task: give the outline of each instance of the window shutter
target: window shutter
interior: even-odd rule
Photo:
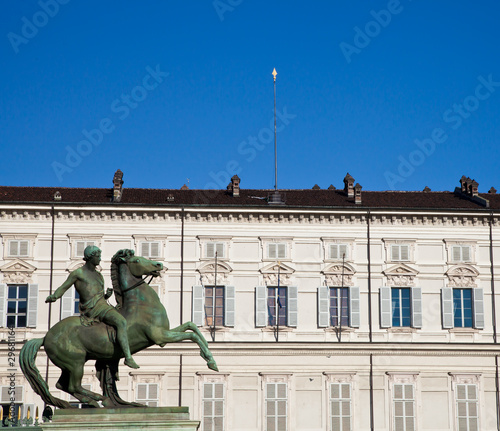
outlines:
[[[380,300],[380,324],[381,328],[386,328],[391,327],[392,319],[391,293],[391,287],[381,287],[379,292]]]
[[[329,250],[330,252],[329,258],[332,259],[338,259],[338,248],[336,244],[330,244]]]
[[[151,245],[147,242],[142,242],[141,245],[141,256],[144,257],[149,257],[150,255],[150,249],[149,245]]]
[[[255,311],[256,327],[263,327],[267,326],[267,286],[258,286],[256,288]]]
[[[461,261],[461,247],[459,246],[453,246],[452,249],[452,261],[458,262]]]
[[[340,246],[339,244],[339,253],[338,258],[341,259],[342,259],[345,254],[345,259],[349,258],[348,257],[347,250],[347,246],[345,244],[341,244]]]
[[[482,288],[475,288],[472,289],[474,305],[474,327],[478,329],[484,329],[484,293]]]
[[[137,385],[137,391],[136,400],[146,400],[147,398],[147,384],[139,383]]]
[[[4,327],[6,324],[6,318],[7,298],[7,285],[5,284],[0,284],[0,327]]]
[[[234,327],[235,321],[235,286],[225,286],[225,292],[224,301],[225,299],[224,310],[225,314],[224,319],[224,325],[230,327]]]
[[[14,394],[9,394],[9,390],[11,393],[12,391],[10,386],[1,386],[1,397],[0,402],[3,404],[10,404],[11,400],[10,399],[12,395],[15,399],[15,403],[22,403],[24,398],[24,386],[15,386],[14,389]],[[4,415],[7,413],[8,416],[8,410],[6,413],[4,410]],[[16,417],[17,419],[17,414]]]
[[[360,287],[349,287],[349,325],[355,328],[359,328],[360,324]]]
[[[203,326],[204,318],[204,290],[203,286],[193,286],[192,299],[192,315],[193,323],[199,326]]]
[[[223,258],[225,257],[224,250],[224,243],[217,243],[216,245],[216,249],[218,258]]]
[[[298,288],[295,286],[290,286],[287,288],[288,294],[288,299],[287,310],[288,314],[287,321],[287,326],[293,327],[297,327],[298,313]]]
[[[400,250],[400,260],[403,261],[409,261],[409,246],[407,245],[401,245]]]
[[[391,248],[391,260],[394,261],[399,261],[400,259],[399,246],[395,245],[392,245]]]
[[[278,258],[283,259],[287,257],[286,254],[286,244],[284,243],[279,243],[278,245],[277,243],[278,253]]]
[[[411,302],[412,300],[411,309],[411,326],[414,328],[422,328],[422,289],[419,287],[412,287],[411,290]]]
[[[75,296],[74,292],[75,292],[74,288],[69,288],[61,298],[61,320],[67,317],[69,317],[73,315],[74,307]]]
[[[32,328],[36,327],[37,323],[38,296],[38,284],[28,284],[28,294],[27,317],[27,327],[32,327]]]
[[[160,243],[158,242],[153,242],[151,243],[150,244],[150,257],[159,257],[160,255]]]
[[[268,246],[268,258],[273,259],[275,259],[277,256],[276,248],[277,248],[275,243],[269,243]]]
[[[329,288],[326,286],[321,286],[317,288],[318,310],[318,327],[324,328],[329,326],[330,316],[329,317],[330,312],[329,307]]]
[[[25,240],[21,240],[23,241],[19,241],[19,256],[24,256],[24,257],[28,256],[29,252],[28,253],[29,245],[29,241]]]
[[[76,244],[76,250],[75,257],[83,257],[84,255],[84,251],[86,243],[83,241],[77,241]]]
[[[442,325],[444,329],[453,328],[453,288],[441,288],[442,310]]]
[[[470,262],[471,260],[471,247],[467,246],[463,246],[462,249],[462,258],[463,262]]]
[[[19,242],[14,240],[11,240],[9,243],[9,255],[12,256],[18,256],[19,254]]]
[[[206,256],[207,258],[211,258],[215,257],[215,244],[212,242],[208,242],[206,245]]]

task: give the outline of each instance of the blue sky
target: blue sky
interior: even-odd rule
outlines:
[[[75,187],[111,187],[113,174],[119,167],[124,173],[125,187],[179,188],[186,182],[190,188],[224,188],[233,174],[239,174],[242,188],[274,188],[274,147],[271,124],[273,116],[273,68],[277,68],[278,152],[278,188],[344,187],[342,181],[347,171],[367,190],[421,190],[427,185],[433,190],[453,190],[462,174],[477,179],[481,193],[493,186],[500,190],[499,158],[500,58],[498,54],[500,2],[487,0],[477,3],[463,0],[285,1],[243,0],[169,1],[26,0],[2,2],[0,17],[0,146],[3,158],[0,185]]]

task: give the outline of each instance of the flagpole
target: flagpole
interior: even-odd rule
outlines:
[[[343,260],[341,284],[340,294],[339,317],[339,342],[341,342],[342,332],[342,302],[344,283],[344,278],[345,258],[345,253],[343,253]]]
[[[275,297],[276,301],[276,314],[277,318],[276,323],[277,321],[276,330],[276,342],[280,341],[279,340],[279,309],[281,308],[279,298],[280,277],[280,263],[278,260],[278,279],[276,295]]]
[[[276,79],[277,73],[275,68],[274,68],[272,73],[274,80],[274,138],[275,166],[275,190],[277,191],[278,187],[277,170],[277,137],[276,116]]]
[[[213,292],[213,300],[212,327],[212,340],[215,341],[215,323],[216,311],[215,313],[216,307],[216,298],[217,278],[217,251],[215,251],[215,270],[214,268],[215,276]]]

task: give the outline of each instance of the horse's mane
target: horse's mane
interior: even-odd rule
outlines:
[[[134,256],[134,251],[130,249],[121,249],[112,257],[111,262],[111,277],[113,289],[115,296],[120,308],[123,306],[122,296],[120,281],[119,266],[126,261],[130,257]]]

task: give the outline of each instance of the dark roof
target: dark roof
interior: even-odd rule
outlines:
[[[225,190],[197,190],[124,188],[121,203],[112,203],[113,189],[109,188],[68,188],[46,187],[22,187],[0,186],[0,202],[7,203],[54,203],[54,193],[59,191],[61,195],[60,203],[85,204],[107,204],[120,205],[135,204],[171,206],[187,205],[272,207],[266,202],[268,197],[274,190],[256,190],[240,189],[240,197],[234,197]],[[458,196],[452,192],[363,191],[361,195],[362,199],[362,205],[356,205],[353,198],[348,198],[343,190],[324,190],[301,189],[297,190],[280,190],[287,207],[337,207],[423,209],[486,209],[481,205],[474,202],[463,196]],[[491,209],[500,209],[500,194],[479,194],[489,200]]]

